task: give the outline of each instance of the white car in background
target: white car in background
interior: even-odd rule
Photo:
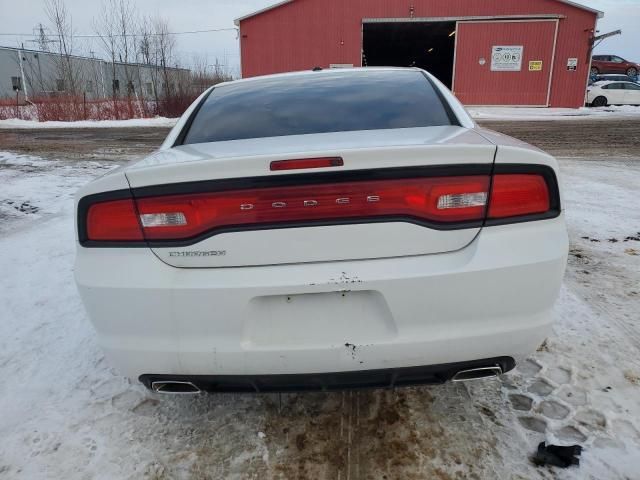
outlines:
[[[159,393],[289,391],[409,385],[481,378],[507,372],[539,346],[551,331],[551,310],[559,292],[568,253],[568,241],[554,158],[527,144],[477,127],[456,98],[430,74],[418,69],[371,68],[293,73],[229,82],[212,87],[188,109],[156,153],[99,178],[82,189],[77,196],[77,254],[75,274],[79,290],[108,358],[124,373]]]
[[[636,83],[627,81],[604,81],[597,82],[589,86],[587,90],[587,103],[594,107],[601,107],[609,105],[640,105],[640,85]]]

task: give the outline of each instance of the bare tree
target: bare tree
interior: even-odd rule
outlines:
[[[174,61],[174,52],[176,44],[175,39],[170,33],[169,25],[166,19],[159,17],[153,18],[154,43],[154,47],[156,59],[156,67],[160,68],[162,80],[162,93],[164,97],[172,97],[175,93],[175,86],[172,81],[171,63]]]
[[[45,0],[45,11],[52,26],[54,34],[57,38],[57,46],[59,57],[57,57],[57,68],[63,85],[56,88],[58,90],[65,90],[74,95],[78,93],[78,89],[80,82],[80,73],[75,67],[73,63],[74,43],[74,39],[72,18],[65,5],[63,0]]]
[[[159,90],[158,85],[159,77],[159,73],[157,57],[155,37],[153,29],[153,20],[149,17],[143,17],[140,22],[138,30],[140,35],[137,37],[138,43],[138,51],[141,62],[149,67],[145,71],[149,74],[151,86],[151,93],[157,107],[159,100]],[[142,86],[145,82],[139,77],[139,84]],[[141,70],[138,68],[139,76]]]
[[[135,89],[133,80],[135,71],[130,64],[136,62],[137,52],[136,40],[137,20],[137,12],[130,0],[116,0],[116,5],[115,16],[117,21],[119,54],[119,61],[121,62],[126,84],[126,94],[128,99],[135,94]]]
[[[227,66],[222,64],[217,57],[212,65],[205,54],[204,56],[193,56],[191,64],[190,85],[191,93],[198,95],[211,86],[226,81],[232,80],[232,76],[229,72]]]
[[[113,103],[114,115],[118,118],[117,98],[119,91],[119,82],[117,76],[116,61],[118,53],[117,22],[115,16],[115,0],[105,0],[101,5],[100,17],[94,19],[94,28],[106,55],[110,61],[109,65],[111,73],[110,84],[108,90],[111,95]]]
[[[212,66],[213,70],[212,74],[212,78],[213,84],[215,84],[232,80],[234,78],[230,72],[228,65],[220,63],[219,59],[216,56],[215,62]]]
[[[99,17],[94,20],[94,28],[100,40],[104,51],[110,61],[111,79],[111,86],[110,90],[114,104],[114,108],[117,113],[117,99],[123,92],[129,101],[135,93],[134,79],[136,75],[136,68],[129,64],[136,62],[138,53],[136,41],[138,24],[137,17],[137,12],[131,0],[103,0]],[[119,71],[123,73],[125,85],[120,85]],[[128,102],[130,110],[132,105]]]
[[[207,55],[194,55],[191,62],[191,82],[195,93],[199,91],[203,91],[211,85],[210,80],[210,74],[208,70],[209,66],[209,60]]]
[[[141,68],[133,63],[143,63],[152,67],[150,70],[152,94],[157,104],[164,98],[174,96],[176,84],[171,66],[174,61],[175,39],[166,20],[160,17],[147,17],[140,19],[137,11],[130,0],[103,0],[101,13],[98,19],[94,20],[94,28],[100,39],[105,52],[110,59],[112,79],[112,92],[115,108],[118,97],[126,93],[127,98],[138,97],[137,84],[142,88],[147,82],[143,82]],[[127,84],[121,87],[119,75]]]

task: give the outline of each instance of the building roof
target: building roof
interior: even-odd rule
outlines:
[[[292,2],[295,0],[283,0],[271,5],[238,18],[234,19],[234,25],[239,26],[240,22],[246,19],[256,16],[284,5]],[[604,16],[604,12],[569,0],[554,0],[562,3],[567,4],[577,8],[591,12],[597,15],[598,18],[602,18]]]

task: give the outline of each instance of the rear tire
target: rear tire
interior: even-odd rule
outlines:
[[[603,107],[608,105],[608,100],[603,96],[599,96],[594,99],[592,103],[592,107]]]
[[[626,74],[630,77],[634,78],[638,75],[638,71],[636,68],[632,67],[630,67],[626,72]]]
[[[590,68],[591,75],[598,75],[600,73],[598,68],[596,67],[591,67],[591,70]]]

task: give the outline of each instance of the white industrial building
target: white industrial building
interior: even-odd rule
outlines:
[[[96,58],[81,56],[64,56],[56,53],[12,47],[0,47],[0,98],[17,98],[22,101],[67,94],[85,95],[91,99],[133,96],[139,99],[159,99],[167,89],[167,81],[173,89],[183,80],[188,80],[190,70],[172,67],[163,68],[159,66],[146,64],[117,62],[113,63]]]

